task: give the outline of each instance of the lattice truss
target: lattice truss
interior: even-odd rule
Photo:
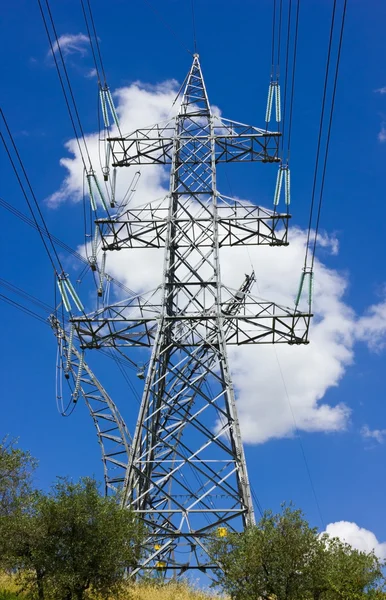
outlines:
[[[117,457],[122,468],[121,477],[108,481],[108,485],[121,484],[124,504],[140,514],[147,528],[146,550],[138,569],[174,569],[182,572],[188,568],[216,568],[207,552],[208,538],[219,528],[223,531],[238,529],[254,522],[253,508],[227,353],[227,344],[285,343],[306,344],[310,315],[269,302],[260,302],[250,294],[255,275],[248,275],[236,291],[222,284],[220,273],[220,249],[229,246],[248,245],[287,245],[288,216],[221,195],[216,187],[217,163],[258,161],[265,163],[279,163],[279,134],[221,118],[211,111],[198,57],[195,54],[178,114],[166,123],[140,129],[129,135],[109,138],[113,167],[155,164],[170,165],[170,186],[167,198],[118,212],[117,216],[97,220],[103,251],[142,248],[164,248],[163,283],[156,290],[105,306],[92,313],[71,318],[82,349],[102,348],[151,347],[151,354],[136,429],[131,442],[121,430],[116,437],[118,446],[128,451],[127,460]],[[115,419],[113,406],[101,387],[91,378],[91,386],[98,390],[98,399]],[[101,411],[89,407],[95,423],[100,421]],[[110,438],[97,427],[100,443]],[[81,378],[85,388],[90,374]]]

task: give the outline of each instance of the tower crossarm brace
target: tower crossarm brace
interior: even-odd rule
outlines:
[[[246,245],[287,245],[288,223],[290,216],[219,195],[219,204],[217,208],[218,238],[219,247]],[[157,205],[149,204],[136,208],[130,208],[124,213],[114,218],[98,220],[102,241],[102,250],[120,250],[126,248],[164,248],[167,238],[169,211],[166,202]],[[194,243],[206,248],[213,244],[212,235],[213,215],[210,207],[186,206],[185,212],[178,220],[178,229],[185,232],[179,241],[179,247],[189,247]]]
[[[115,494],[122,489],[128,464],[131,438],[125,423],[117,407],[88,365],[66,331],[53,314],[49,320],[57,338],[59,347],[58,377],[65,376],[72,389],[72,402],[78,402],[78,395],[82,396],[89,411],[95,426],[101,451],[104,473],[105,490],[106,494]],[[76,390],[76,380],[79,380],[79,390]]]
[[[278,148],[279,132],[270,132],[247,125],[212,115],[213,127],[211,134],[214,144],[214,153],[215,163],[228,162],[248,162],[252,161],[271,162],[280,162]],[[107,139],[111,143],[113,159],[113,166],[123,166],[153,164],[172,164],[175,137],[176,123],[180,115],[163,124],[158,124],[145,128],[139,129],[124,137],[111,137]],[[180,146],[181,160],[189,167],[202,163],[203,142],[207,142],[207,137],[200,127],[200,123],[196,123],[196,128],[192,127],[187,135],[182,132],[180,138]],[[203,113],[190,111],[185,114],[190,118],[200,117]],[[191,147],[192,139],[196,146],[196,151],[191,153]]]
[[[259,302],[248,293],[238,314],[230,314],[224,311],[221,316],[226,329],[225,342],[229,345],[262,344],[275,343],[298,344],[308,343],[308,333],[311,314],[280,306],[271,302]],[[153,345],[156,332],[160,325],[160,316],[156,315],[140,318],[127,314],[127,306],[125,302],[102,309],[99,313],[73,318],[82,348],[122,347],[141,346],[149,347]],[[201,346],[204,340],[209,340],[216,327],[216,320],[211,309],[201,313],[181,313],[163,317],[163,324],[170,323],[176,328],[189,324],[179,342],[184,345]]]

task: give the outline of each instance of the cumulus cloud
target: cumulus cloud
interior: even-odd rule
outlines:
[[[77,34],[68,34],[68,33],[60,36],[57,41],[54,42],[53,47],[53,52],[55,53],[59,51],[59,46],[64,56],[74,54],[79,54],[84,57],[87,53],[87,46],[89,42],[89,37],[81,33]],[[51,50],[49,50],[48,55],[49,57],[51,54]]]
[[[317,259],[315,263],[314,310],[315,316],[311,329],[311,343],[306,346],[270,345],[235,347],[228,348],[244,442],[257,443],[292,435],[295,430],[332,432],[344,430],[349,422],[350,408],[343,403],[331,404],[325,398],[327,390],[337,386],[348,368],[354,361],[354,346],[357,340],[365,342],[373,349],[381,349],[386,331],[386,305],[374,305],[362,318],[356,315],[345,299],[348,282],[346,277]],[[287,306],[293,306],[303,265],[307,232],[292,227],[289,247],[249,247],[249,254],[245,248],[222,248],[220,255],[223,282],[231,287],[238,288],[242,282],[244,273],[250,273],[252,261],[257,279],[254,295]],[[127,132],[170,118],[175,107],[171,109],[178,87],[173,80],[154,86],[145,85],[137,82],[116,92],[115,96],[122,132]],[[108,272],[130,288],[141,292],[153,289],[161,282],[163,252],[150,250],[131,250],[108,254]],[[69,155],[60,161],[66,172],[62,187],[48,199],[50,206],[57,207],[65,201],[77,202],[82,198],[83,180],[83,166],[77,143],[73,139],[65,145]],[[141,170],[141,178],[132,203],[136,205],[166,197],[169,173],[161,166],[145,166]],[[122,197],[135,171],[131,169],[119,169],[116,198]],[[88,135],[86,139],[93,165],[99,165],[98,133]],[[318,242],[324,247],[324,253],[337,254],[339,250],[337,238],[322,234]]]
[[[326,529],[326,533],[332,537],[336,537],[349,544],[356,549],[368,553],[372,551],[381,559],[386,559],[386,542],[379,542],[374,533],[364,528],[359,527],[355,522],[340,521],[327,525]]]
[[[381,444],[384,442],[386,434],[386,429],[376,429],[372,430],[367,426],[369,425],[364,425],[361,430],[361,434],[363,438],[368,439],[373,439],[379,443]]]

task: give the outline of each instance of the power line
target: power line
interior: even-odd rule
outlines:
[[[87,0],[88,7],[90,15],[92,27],[93,31],[99,59],[101,67],[104,80],[104,84],[106,85],[106,76],[103,62],[98,38],[96,31],[95,24],[91,7],[90,0]],[[81,0],[82,4],[83,6],[83,0]]]
[[[0,205],[4,208],[22,221],[36,230],[44,236],[51,239],[56,245],[61,247],[76,258],[88,265],[88,261],[78,252],[72,248],[67,244],[45,229],[38,224],[36,224],[34,220],[29,218],[29,217],[4,200],[5,199],[0,198]]]
[[[76,126],[69,100],[67,94],[66,89],[56,56],[56,49],[57,49],[61,58],[61,62],[70,95],[81,135],[91,171],[92,165],[79,115],[72,88],[69,78],[63,55],[49,4],[48,0],[45,1],[55,39],[56,48],[54,49],[46,18],[42,7],[41,0],[38,0],[38,3],[52,54],[55,64],[61,86],[65,101],[72,125],[80,154],[85,169],[87,169]]]
[[[280,71],[280,58],[281,42],[281,38],[282,18],[282,0],[280,0],[279,9],[278,33],[278,38],[277,59],[277,78],[279,77]]]
[[[275,42],[276,20],[276,0],[273,0],[273,5],[272,26],[272,36],[271,57],[271,79],[273,79],[274,74],[275,52]]]
[[[298,439],[303,459],[313,495],[321,523],[323,529],[325,529],[325,525],[316,491],[308,462],[298,426],[296,421],[288,390],[277,352],[274,346],[274,350],[284,390],[287,401],[292,417],[296,434]]]
[[[83,0],[81,0],[81,4],[82,10],[84,17],[85,22],[88,36],[92,53],[95,69],[97,74],[98,82],[99,86],[102,87],[101,79],[99,71],[99,67],[97,63],[97,59],[95,53],[90,30],[85,8]]]
[[[331,56],[335,18],[337,1],[334,0],[330,30],[327,59],[326,65],[321,112],[318,137],[315,167],[313,181],[311,200],[310,212],[306,246],[305,254],[304,269],[306,269],[307,264],[312,223],[315,199],[317,179],[319,164],[321,146],[323,129],[326,100],[329,76]]]
[[[49,241],[53,252],[61,271],[63,272],[62,265],[52,240],[47,226],[45,220],[38,203],[33,189],[27,174],[22,160],[9,127],[2,109],[0,109],[0,114],[2,118],[20,167],[32,197],[34,203],[38,213]],[[31,203],[22,181],[15,163],[13,159],[7,143],[1,132],[0,134],[1,138],[15,174],[34,221],[37,229],[38,229],[41,239],[50,261],[55,272],[57,271],[53,258],[43,235]]]
[[[345,21],[347,5],[347,0],[344,0],[343,12],[340,33],[338,50],[333,89],[327,136],[326,147],[323,168],[318,209],[313,246],[311,265],[311,271],[313,271],[316,248],[321,212],[323,197],[325,179],[329,150],[330,139],[331,133],[335,101],[339,69],[341,54]]]
[[[44,302],[38,299],[21,288],[2,278],[0,278],[0,285],[6,289],[18,295],[31,302],[46,312],[50,313],[55,312],[53,308]]]
[[[67,252],[72,255],[78,260],[81,261],[88,269],[90,266],[88,260],[78,252],[71,247],[56,236],[52,234],[37,223],[26,215],[1,198],[0,199],[0,206],[1,206],[13,214],[18,218],[36,230],[42,235],[52,240],[58,246],[62,247]],[[134,295],[134,292],[124,284],[117,280],[107,273],[107,275],[112,283],[129,295]]]
[[[49,325],[48,321],[42,317],[37,313],[18,303],[7,296],[0,293],[0,300],[7,303],[7,304],[11,305],[15,308],[26,314],[47,325]]]
[[[28,292],[6,280],[0,277],[0,285],[9,291],[18,295],[37,306],[46,312],[53,314],[55,309]],[[107,357],[115,362],[119,368],[129,387],[135,396],[137,401],[139,401],[138,394],[124,370],[129,364],[132,369],[138,369],[138,364],[127,358],[124,360],[110,352],[100,349],[100,352]],[[8,296],[0,293],[0,299],[32,317],[49,326],[48,320],[29,308],[17,302]]]
[[[291,26],[292,4],[292,0],[289,0],[288,19],[287,33],[286,50],[285,73],[284,93],[283,104],[283,122],[282,131],[281,146],[282,158],[283,160],[284,138],[285,129],[286,121],[286,115],[287,93],[288,74],[289,56],[290,38]]]
[[[295,83],[296,63],[297,53],[298,31],[299,24],[300,2],[302,0],[297,0],[296,20],[295,29],[294,46],[293,55],[293,59],[292,63],[293,65],[292,72],[291,91],[291,95],[289,113],[288,137],[287,150],[287,160],[289,160],[290,150],[290,146],[292,127],[293,106]]]

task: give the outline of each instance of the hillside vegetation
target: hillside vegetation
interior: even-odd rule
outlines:
[[[186,581],[171,583],[164,585],[160,585],[156,583],[139,583],[129,586],[119,594],[119,600],[206,600],[219,599],[218,595],[198,589]],[[0,572],[0,600],[23,600],[28,599],[26,595],[20,592],[20,589],[16,582],[14,577]],[[110,600],[118,600],[117,596],[113,595]],[[98,600],[97,595],[92,600]]]

